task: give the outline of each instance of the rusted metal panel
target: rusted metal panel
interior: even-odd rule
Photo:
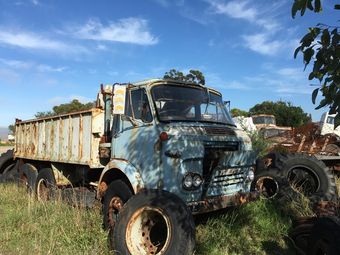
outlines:
[[[99,161],[98,151],[100,139],[104,132],[103,123],[104,114],[102,109],[93,108],[91,110],[56,116],[48,118],[38,119],[16,123],[16,138],[15,157],[38,160],[79,164],[88,165],[92,168],[102,167]]]

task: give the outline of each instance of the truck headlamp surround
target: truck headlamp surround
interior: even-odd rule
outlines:
[[[201,176],[197,174],[196,173],[193,177],[193,186],[196,188],[200,187],[203,181]]]
[[[250,167],[248,174],[246,179],[251,182],[252,181],[254,180],[255,176],[255,168],[254,167]]]
[[[183,188],[187,190],[192,190],[197,189],[202,185],[203,181],[202,177],[199,174],[195,173],[189,172],[184,176],[183,181]]]

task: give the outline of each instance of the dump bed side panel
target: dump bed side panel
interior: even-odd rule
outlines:
[[[86,111],[33,120],[16,123],[16,134],[15,157],[21,158],[48,161],[88,165],[92,168],[102,167],[99,161],[98,151],[100,138],[103,134],[104,129],[103,125],[104,112],[100,109],[95,108],[90,110]]]

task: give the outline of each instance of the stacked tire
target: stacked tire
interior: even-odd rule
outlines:
[[[255,178],[252,185],[252,189],[257,190],[265,196],[269,198],[284,199],[293,199],[302,194],[304,196],[310,199],[310,200],[314,205],[321,201],[330,201],[336,203],[338,198],[335,180],[333,175],[322,161],[317,160],[315,157],[303,154],[292,154],[272,153],[267,156],[266,159],[267,164],[256,172]]]

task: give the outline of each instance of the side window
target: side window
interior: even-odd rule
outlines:
[[[144,89],[138,89],[136,90],[129,90],[127,94],[126,107],[126,115],[131,117],[135,119],[139,119],[143,121],[144,122],[150,122],[153,120],[148,100],[146,93]]]

